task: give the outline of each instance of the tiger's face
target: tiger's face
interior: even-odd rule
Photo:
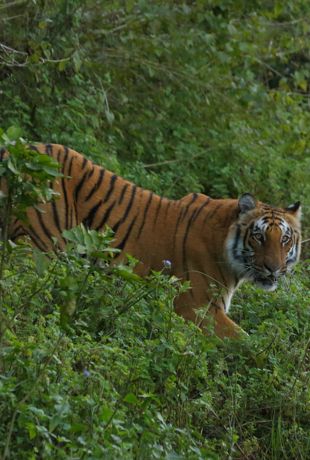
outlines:
[[[226,243],[228,258],[233,270],[240,280],[250,280],[266,290],[271,291],[276,289],[280,278],[290,271],[299,258],[301,241],[300,224],[301,211],[299,202],[284,209],[271,207],[262,203],[257,203],[250,194],[243,194],[239,201],[240,214],[230,230]]]

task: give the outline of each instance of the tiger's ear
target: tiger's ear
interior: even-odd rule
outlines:
[[[296,203],[289,205],[286,209],[285,207],[285,211],[289,212],[289,213],[294,215],[296,218],[300,219],[301,217],[301,205],[300,201],[297,201]]]
[[[256,201],[254,197],[249,193],[244,193],[239,199],[238,205],[241,213],[245,213],[255,208],[256,206]]]

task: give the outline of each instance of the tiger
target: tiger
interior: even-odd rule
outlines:
[[[29,147],[37,152],[51,156],[60,164],[62,177],[55,179],[52,185],[59,198],[47,203],[28,209],[26,223],[13,218],[9,230],[9,237],[13,241],[26,236],[30,237],[32,244],[40,250],[46,252],[55,250],[55,237],[61,250],[65,250],[66,244],[63,231],[82,224],[87,228],[102,231],[108,226],[114,231],[114,246],[120,251],[117,260],[124,260],[128,254],[139,261],[135,269],[138,275],[146,277],[152,270],[163,271],[163,261],[169,261],[170,274],[185,282],[189,282],[190,288],[175,299],[175,311],[185,319],[195,323],[207,334],[212,323],[216,335],[221,338],[236,338],[242,336],[245,331],[228,316],[231,301],[236,290],[244,281],[250,281],[268,291],[275,290],[280,279],[293,268],[300,256],[301,242],[301,207],[299,201],[284,208],[274,207],[259,201],[250,193],[244,193],[237,199],[214,199],[202,193],[191,193],[178,200],[169,199],[142,188],[94,163],[76,151],[58,144],[36,144]]]

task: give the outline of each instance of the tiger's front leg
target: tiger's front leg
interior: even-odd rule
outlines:
[[[203,315],[197,312],[198,308],[197,309],[183,305],[178,304],[180,305],[176,305],[175,311],[182,316],[187,320],[194,322],[197,326],[201,328],[202,332],[208,335],[210,332],[210,326],[213,322],[214,326],[214,331],[217,336],[222,339],[226,337],[231,338],[239,338],[247,334],[246,332],[232,320],[226,315],[225,311],[223,306],[213,306],[213,305],[206,309],[205,314],[203,311]]]
[[[214,318],[214,329],[217,336],[221,338],[226,338],[224,337],[233,338],[239,338],[244,335],[247,335],[245,331],[232,320],[227,316],[222,306],[217,307],[217,306],[213,307],[213,305],[210,309],[210,313]]]

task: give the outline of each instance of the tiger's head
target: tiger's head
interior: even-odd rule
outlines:
[[[246,193],[240,197],[238,204],[239,210],[238,218],[230,228],[226,243],[229,262],[233,271],[237,276],[239,280],[250,280],[266,290],[271,291],[275,290],[281,277],[290,271],[299,258],[301,243],[301,231],[300,226],[301,210],[299,201],[285,208],[276,208],[256,201],[251,194]]]

